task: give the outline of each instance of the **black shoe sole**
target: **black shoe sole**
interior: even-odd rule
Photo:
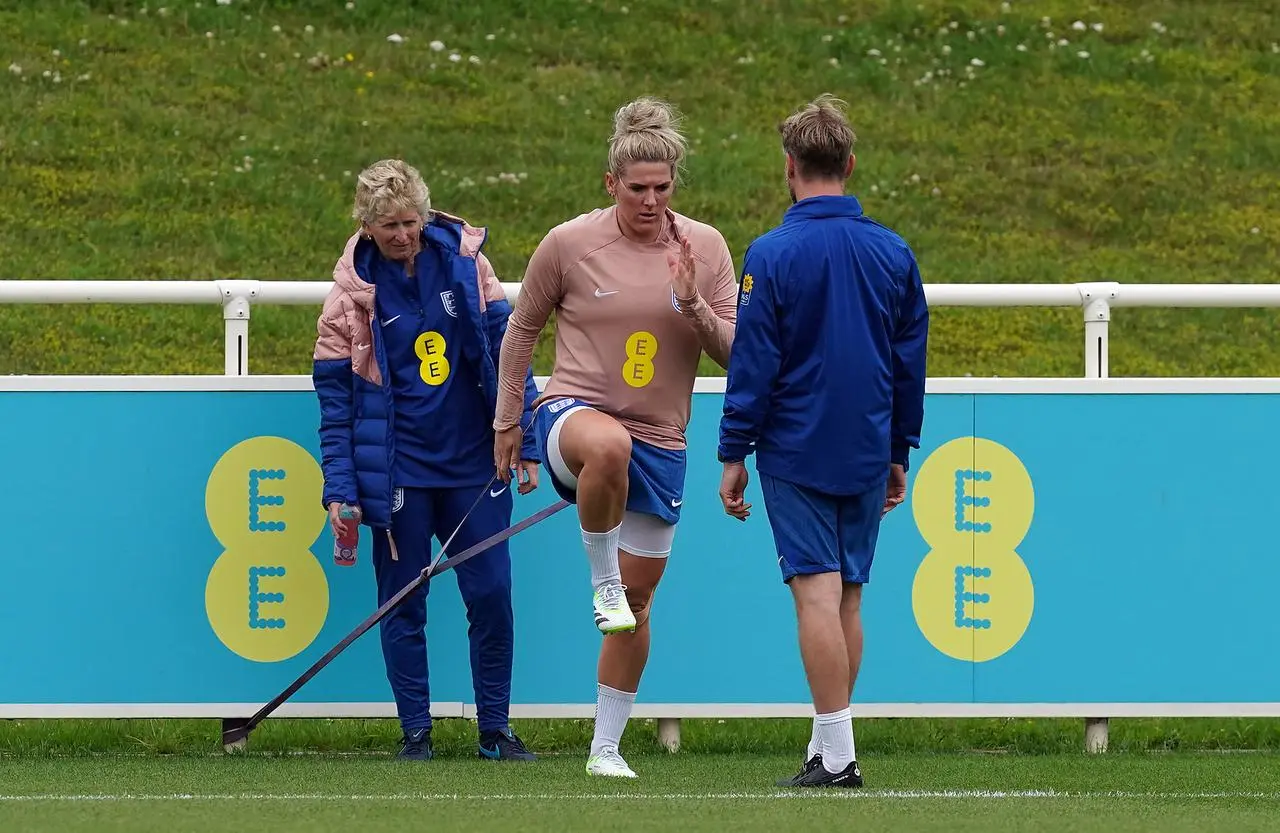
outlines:
[[[851,779],[847,781],[841,782],[824,781],[805,783],[793,783],[787,786],[794,788],[819,789],[846,788],[844,789],[860,788],[864,787],[861,779]]]

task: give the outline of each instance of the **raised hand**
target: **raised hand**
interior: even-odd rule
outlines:
[[[691,248],[687,239],[678,238],[680,249],[678,253],[668,252],[667,260],[672,276],[672,286],[677,299],[685,302],[692,301],[697,295],[695,263],[691,253]]]

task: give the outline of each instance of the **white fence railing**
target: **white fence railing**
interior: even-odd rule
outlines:
[[[1110,282],[1064,284],[926,284],[926,297],[931,307],[1079,307],[1084,315],[1084,377],[1106,379],[1109,375],[1109,326],[1113,307],[1230,307],[1239,308],[1280,307],[1280,284],[1123,284]],[[253,305],[320,305],[332,286],[330,281],[246,280],[172,281],[0,280],[0,304],[216,304],[221,306],[225,325],[225,375],[249,375],[249,323]],[[520,283],[502,283],[509,301],[516,303]]]

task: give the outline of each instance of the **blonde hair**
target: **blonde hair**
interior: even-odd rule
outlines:
[[[401,160],[395,159],[385,159],[368,166],[358,175],[352,216],[358,221],[372,225],[378,218],[409,210],[417,211],[426,220],[430,212],[430,201],[429,190],[417,169]]]
[[[677,177],[687,149],[686,139],[679,130],[680,115],[674,107],[660,100],[649,97],[641,97],[619,108],[614,114],[614,131],[611,137],[608,158],[609,171],[615,176],[621,176],[628,165],[639,162],[652,162],[665,163],[671,166],[673,178]]]
[[[823,94],[788,117],[779,126],[784,151],[795,160],[798,174],[804,179],[842,179],[857,136],[845,115],[847,103],[829,94]]]

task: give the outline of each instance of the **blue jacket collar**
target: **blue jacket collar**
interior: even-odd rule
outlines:
[[[352,262],[358,276],[367,283],[374,283],[371,267],[373,259],[377,254],[377,247],[373,240],[361,236],[356,243],[352,257]]]
[[[796,203],[785,212],[784,221],[833,217],[857,217],[863,214],[862,206],[856,197],[849,195],[841,196],[822,196],[807,198]]]
[[[458,254],[461,248],[461,226],[447,222],[437,215],[432,218],[424,228],[423,237],[425,241],[436,244],[452,254]]]

